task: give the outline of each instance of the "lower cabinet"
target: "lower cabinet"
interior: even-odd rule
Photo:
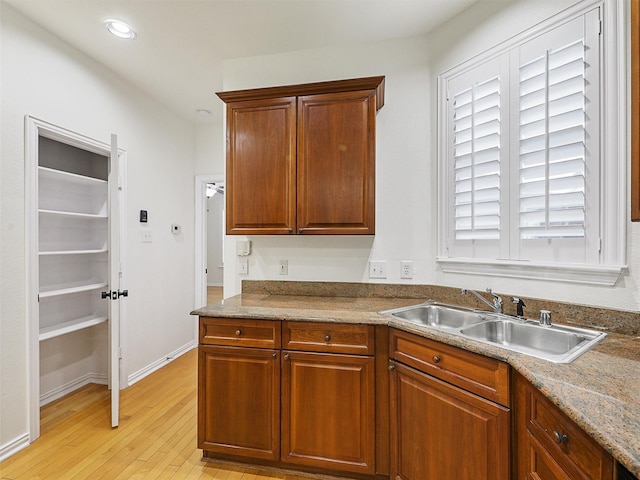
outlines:
[[[466,390],[455,384],[481,383],[481,378],[505,377],[503,382],[508,386],[508,371],[503,363],[491,360],[486,366],[484,357],[393,329],[390,334],[390,358],[405,358],[418,365],[426,363],[431,375],[394,360],[390,361],[391,409],[391,478],[395,480],[438,480],[445,479],[468,480],[508,480],[510,473],[510,409]],[[478,365],[482,365],[482,375],[477,374]],[[440,375],[453,383],[439,379],[434,375]],[[481,389],[490,387],[480,385]]]
[[[517,476],[517,480],[610,480],[614,479],[614,464],[612,456],[607,452],[531,384],[519,374],[514,374],[514,397],[516,401],[516,418],[515,422]]]
[[[264,349],[217,346],[201,346],[199,353],[199,373],[200,383],[199,398],[198,447],[206,451],[269,460],[277,460],[280,456],[280,351]]]
[[[375,338],[373,326],[323,323],[201,318],[199,342],[198,447],[202,449],[205,457],[254,462],[318,473],[359,474],[365,477],[374,477],[376,465],[376,413]]]
[[[342,476],[398,480],[608,480],[627,478],[622,467],[615,468],[613,457],[523,377],[505,363],[394,328],[315,322],[295,322],[201,317],[200,321],[198,381],[198,447],[204,451],[204,456]]]
[[[405,480],[470,479],[505,480],[509,478],[509,410],[437,379],[401,364],[397,364],[391,379],[392,391],[391,395],[392,413],[391,421],[392,469],[392,478]]]
[[[375,392],[374,357],[363,356],[285,351],[283,355],[282,366],[282,460],[293,464],[368,474],[374,473],[375,441],[375,417],[374,404]]]

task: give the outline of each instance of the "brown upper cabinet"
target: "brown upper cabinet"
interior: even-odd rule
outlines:
[[[216,93],[227,105],[226,234],[314,234],[375,235],[375,133],[376,113],[384,104],[384,76]]]
[[[640,0],[631,0],[631,93],[632,97],[631,106],[631,160],[632,164],[631,195],[631,221],[640,221]]]

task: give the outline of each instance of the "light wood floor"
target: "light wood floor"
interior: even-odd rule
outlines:
[[[223,287],[212,286],[208,286],[207,289],[207,304],[217,303],[218,302],[223,299]]]
[[[109,393],[105,386],[89,385],[41,409],[41,437],[28,447],[0,464],[0,478],[16,480],[31,479],[107,479],[168,479],[273,480],[277,479],[302,480],[309,477],[217,462],[203,462],[196,442],[196,403],[197,351],[193,350],[121,392],[120,426],[115,429],[110,428]]]

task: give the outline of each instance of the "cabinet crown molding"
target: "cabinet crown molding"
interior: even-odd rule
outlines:
[[[384,104],[385,76],[374,76],[361,78],[331,81],[302,84],[250,89],[222,92],[216,92],[217,96],[226,103],[244,101],[293,96],[297,96],[365,90],[376,89],[376,110],[380,110]]]

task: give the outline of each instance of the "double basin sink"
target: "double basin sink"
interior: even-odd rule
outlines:
[[[556,363],[569,363],[605,338],[606,333],[562,325],[541,326],[537,321],[521,319],[502,314],[431,302],[385,311],[380,313],[390,317],[433,328],[470,339],[550,361]]]

